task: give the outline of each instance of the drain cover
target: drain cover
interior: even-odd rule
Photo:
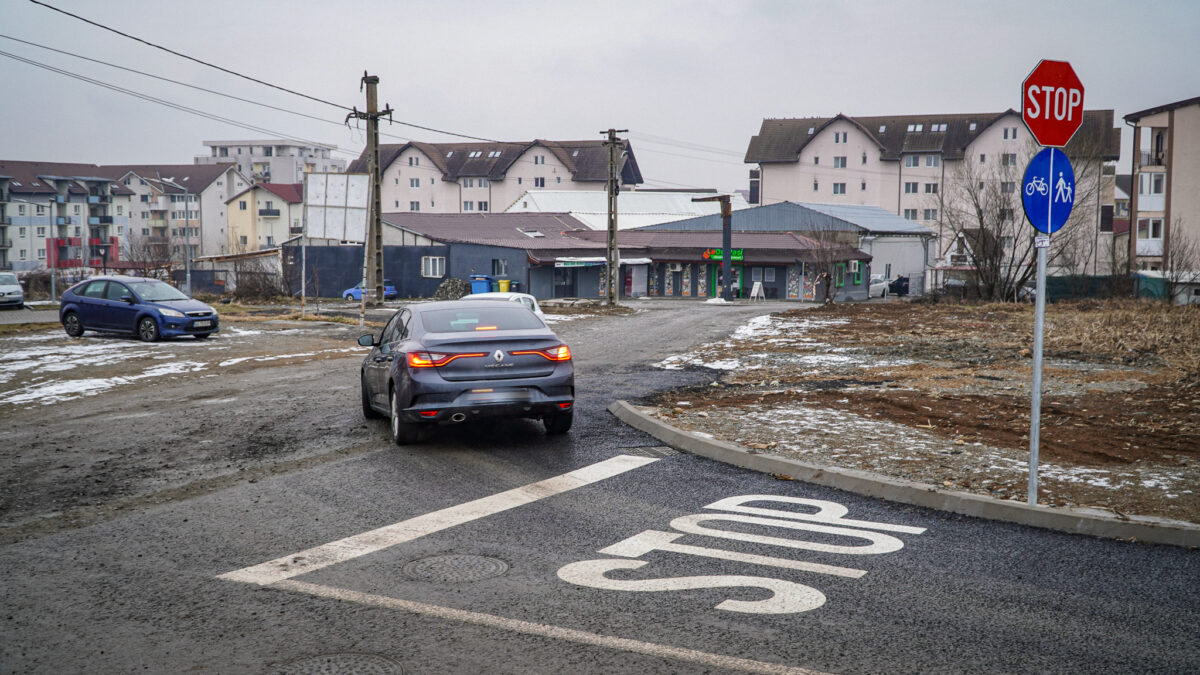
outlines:
[[[406,575],[412,578],[425,581],[448,582],[471,582],[499,576],[509,569],[509,565],[502,560],[485,556],[458,554],[450,554],[419,559],[406,564],[403,570]]]
[[[297,660],[272,671],[274,673],[293,675],[402,675],[404,671],[397,662],[379,655],[360,653],[340,653],[309,657]]]

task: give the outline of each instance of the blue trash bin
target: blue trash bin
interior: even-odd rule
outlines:
[[[489,292],[493,290],[492,288],[494,281],[492,277],[487,275],[471,275],[471,290],[472,294]]]

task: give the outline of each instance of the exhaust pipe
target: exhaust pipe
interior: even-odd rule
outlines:
[[[450,421],[456,423],[464,421],[466,418],[466,414],[459,412],[451,414]]]

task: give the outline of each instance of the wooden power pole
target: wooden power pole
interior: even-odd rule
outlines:
[[[617,138],[617,133],[627,133],[628,130],[619,130],[611,128],[606,131],[599,132],[607,135],[606,143],[609,153],[609,167],[607,188],[608,204],[608,218],[606,258],[607,263],[606,304],[611,307],[616,306],[618,297],[617,286],[620,277],[619,270],[619,255],[617,243],[617,204],[619,191],[618,174],[618,143],[622,140]]]
[[[367,150],[368,168],[371,184],[371,200],[364,265],[366,269],[365,287],[363,291],[364,305],[368,289],[374,289],[374,305],[382,305],[384,298],[383,247],[380,191],[381,185],[381,169],[379,163],[379,117],[392,115],[392,108],[386,107],[383,111],[378,110],[377,95],[378,76],[370,76],[365,72],[360,84],[360,91],[365,84],[366,94],[366,112],[353,111],[347,118],[365,119],[367,123]]]

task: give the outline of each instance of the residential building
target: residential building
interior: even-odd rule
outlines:
[[[485,142],[457,143],[432,143],[416,142],[380,146],[381,202],[383,210],[441,213],[480,213],[504,211],[529,189],[580,190],[605,190],[608,181],[609,151],[604,141],[556,141],[537,140],[523,143]],[[621,186],[629,187],[642,183],[642,178],[629,141],[624,141],[619,154],[618,176]],[[350,173],[365,173],[368,169],[365,154],[347,168]]]
[[[130,190],[106,177],[97,165],[83,164],[0,160],[0,269],[23,271],[46,269],[67,270],[72,276],[83,276],[92,271],[114,266],[120,260],[120,242],[128,224]]]
[[[980,213],[998,241],[1011,248],[1012,268],[1023,266],[1027,252],[1021,249],[1034,232],[1023,220],[1019,190],[1026,163],[1039,148],[1022,123],[1020,113],[1012,109],[997,113],[853,117],[840,114],[833,117],[763,120],[759,133],[750,140],[744,161],[756,165],[750,172],[751,203],[771,204],[785,201],[874,206],[930,227],[941,239],[941,259],[946,265],[960,233],[980,227]],[[1120,152],[1120,129],[1113,126],[1113,110],[1085,110],[1083,126],[1065,149],[1069,156],[1091,158],[1076,163],[1076,208],[1067,229],[1055,239],[1057,266],[1075,273],[1092,273],[1098,268],[1096,247],[1103,222],[1100,205],[1111,203],[1112,181],[1101,179],[1105,163],[1117,160]]]
[[[315,144],[303,144],[288,140],[269,139],[265,140],[220,141],[204,141],[203,145],[209,148],[210,154],[195,157],[194,164],[206,165],[233,163],[239,172],[255,183],[268,183],[272,182],[285,184],[302,182],[305,173],[339,173],[345,171],[347,160],[331,157],[331,153],[337,149],[335,145]]]
[[[620,230],[632,229],[663,223],[720,213],[720,204],[715,201],[694,201],[716,196],[716,191],[655,190],[638,189],[619,191],[617,202],[617,225]],[[593,229],[608,230],[608,191],[588,190],[531,190],[524,193],[509,206],[506,213],[544,212],[549,213],[568,213]],[[750,206],[741,194],[732,194],[730,198],[732,210],[741,210]]]
[[[129,221],[130,235],[124,244],[130,257],[145,261],[181,260],[189,245],[191,257],[230,253],[225,200],[231,195],[245,190],[251,183],[232,163],[208,165],[189,164],[175,165],[115,165],[98,167],[102,174],[118,182],[133,192],[132,216]]]
[[[1130,213],[1129,262],[1134,270],[1165,271],[1183,266],[1195,270],[1200,269],[1200,96],[1132,113],[1124,117],[1125,122],[1133,127],[1132,175]]]
[[[303,234],[303,184],[258,183],[226,200],[225,205],[228,215],[228,251],[245,252],[277,247],[285,241]]]

